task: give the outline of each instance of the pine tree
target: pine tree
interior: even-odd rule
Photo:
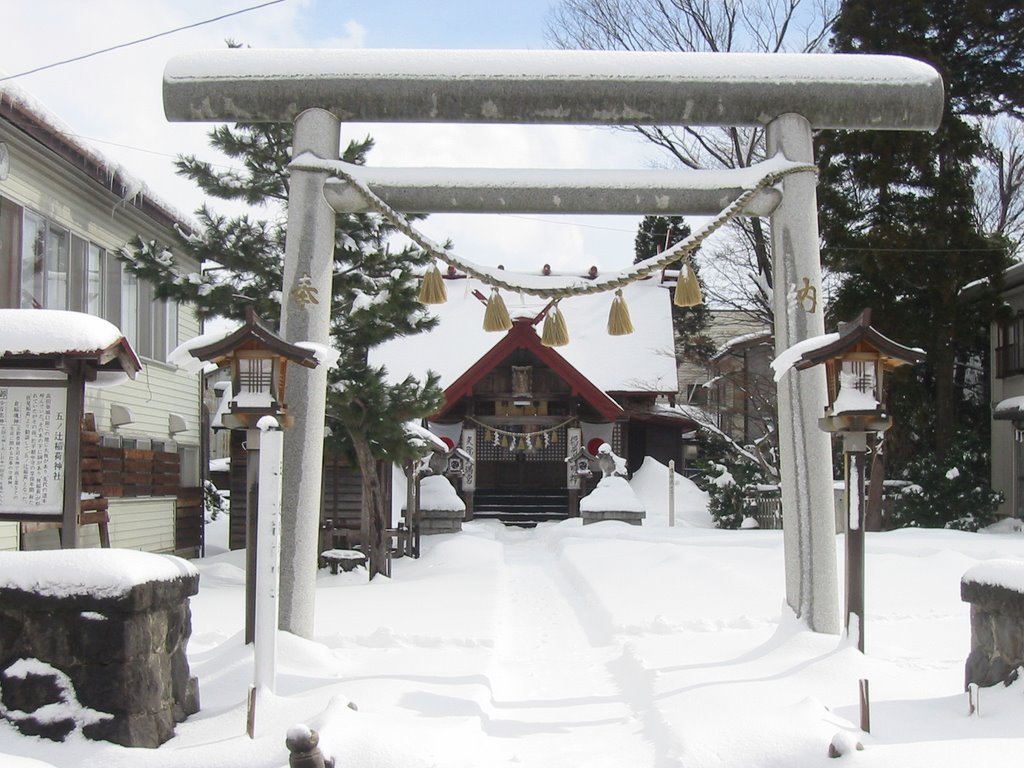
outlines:
[[[890,403],[895,415],[895,452],[888,451],[898,465],[922,451],[945,456],[962,424],[974,429],[988,420],[971,413],[971,401],[960,394],[965,361],[985,351],[985,333],[997,307],[995,287],[1009,260],[1004,243],[986,236],[973,214],[976,160],[987,150],[975,118],[995,114],[1020,114],[1024,101],[1024,9],[1017,0],[846,0],[834,27],[833,48],[840,52],[902,54],[929,62],[941,72],[946,86],[946,104],[941,126],[936,133],[825,132],[819,141],[820,189],[820,229],[824,240],[823,261],[842,281],[831,307],[831,322],[850,319],[866,307],[873,308],[873,324],[899,342],[924,348],[929,356],[923,367],[897,375]],[[965,285],[983,279],[989,282],[968,302],[959,295]]]
[[[436,375],[428,372],[423,382],[410,376],[400,383],[388,382],[384,370],[368,364],[368,350],[386,340],[427,330],[437,323],[417,301],[418,276],[433,259],[417,249],[390,250],[387,241],[392,228],[377,215],[341,214],[337,215],[331,332],[340,360],[330,374],[327,413],[333,451],[356,459],[363,479],[363,532],[369,536],[370,575],[380,571],[385,522],[389,517],[376,460],[401,461],[410,454],[403,423],[432,414],[440,405],[442,396]],[[237,201],[267,210],[267,218],[219,216],[206,204],[196,212],[200,230],[174,244],[136,241],[124,254],[125,267],[155,285],[156,297],[194,305],[201,317],[242,318],[248,306],[271,325],[279,323],[286,225],[285,212],[292,126],[263,123],[216,127],[210,134],[211,145],[242,164],[244,171],[224,171],[190,156],[178,158],[178,173],[194,181],[210,198]],[[216,262],[218,266],[201,274],[179,274],[171,251],[182,250],[199,262]],[[362,165],[373,144],[369,138],[349,144],[341,159]]]
[[[685,361],[701,365],[706,364],[715,351],[714,344],[706,332],[712,315],[705,303],[692,307],[678,307],[673,304],[672,313],[676,343],[676,353]],[[640,222],[634,244],[635,254],[634,263],[638,263],[654,256],[681,241],[691,234],[691,229],[681,216],[646,216]],[[700,281],[699,268],[691,255],[694,271]],[[682,266],[680,261],[668,266],[673,269],[678,269]]]

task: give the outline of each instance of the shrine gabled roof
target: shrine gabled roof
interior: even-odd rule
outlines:
[[[94,371],[121,374],[134,378],[142,366],[135,352],[117,327],[102,318],[75,311],[37,309],[0,309],[0,367],[37,367],[43,365],[63,366],[64,361],[79,360],[87,362]]]
[[[655,277],[628,285],[623,290],[635,329],[634,335],[608,336],[606,328],[612,295],[607,293],[569,298],[561,301],[560,310],[568,325],[569,344],[555,350],[556,354],[603,393],[644,394],[675,394],[678,390],[671,308],[671,291]],[[483,331],[484,306],[474,293],[489,294],[490,288],[474,278],[445,279],[448,303],[428,306],[425,310],[439,318],[439,324],[429,332],[392,340],[370,351],[370,364],[385,366],[389,380],[399,382],[409,375],[422,379],[428,370],[439,374],[441,388],[449,388],[495,346],[503,336]],[[535,319],[548,302],[530,296],[501,291],[512,318]]]
[[[235,350],[252,347],[267,349],[292,362],[314,369],[317,365],[316,355],[312,350],[289,343],[269,329],[249,307],[246,313],[246,321],[234,331],[223,337],[202,346],[191,346],[188,351],[191,356],[200,360],[217,362],[231,355]]]
[[[612,420],[623,412],[622,408],[610,397],[596,386],[552,348],[543,345],[532,324],[528,319],[519,319],[513,326],[495,345],[445,390],[445,405],[437,417],[441,417],[463,397],[472,395],[474,385],[519,349],[527,349],[570,385],[572,393],[585,401],[604,418]]]

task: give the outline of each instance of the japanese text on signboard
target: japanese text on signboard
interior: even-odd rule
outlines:
[[[62,388],[0,385],[0,513],[59,514],[63,508],[63,494],[66,429],[66,394]]]

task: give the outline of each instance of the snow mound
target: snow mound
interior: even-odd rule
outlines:
[[[630,484],[634,491],[646,508],[647,513],[644,523],[645,527],[668,527],[668,504],[669,472],[668,467],[651,457],[646,457],[641,467],[634,473]],[[695,483],[675,472],[674,479],[675,513],[676,525],[706,528],[714,528],[714,523],[708,511],[708,494],[697,487]]]
[[[588,512],[645,512],[645,507],[626,479],[618,476],[609,476],[602,478],[592,492],[580,501],[580,510]]]
[[[466,511],[465,503],[457,494],[450,481],[442,475],[434,475],[423,478],[420,484],[420,509],[425,510],[450,511]]]

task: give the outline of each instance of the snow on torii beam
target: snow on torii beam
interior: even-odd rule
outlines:
[[[346,173],[372,189],[385,203],[404,213],[492,213],[525,214],[534,213],[636,215],[646,214],[716,216],[757,181],[767,164],[736,170],[637,170],[441,168],[394,168],[370,167],[341,163]],[[344,179],[328,178],[324,186],[325,200],[338,213],[366,212],[373,210],[363,196]],[[758,192],[745,206],[741,216],[769,216],[781,201],[781,191],[769,187]],[[291,169],[332,171],[328,165],[309,162],[302,155],[290,164]]]
[[[164,77],[165,113],[171,121],[295,122],[294,155],[338,161],[339,121],[629,125],[765,126],[768,157],[779,155],[792,162],[813,163],[813,129],[935,130],[943,111],[943,85],[939,74],[927,64],[900,57],[856,54],[729,54],[563,51],[317,50],[288,51],[232,49],[176,57],[167,64]],[[779,390],[779,434],[785,542],[787,603],[817,631],[838,632],[835,541],[829,437],[816,426],[825,405],[824,373],[820,368],[791,373]],[[316,510],[320,507],[320,473],[308,469],[321,467],[326,374],[318,369],[292,384],[293,414],[305,428],[288,433],[283,504],[295,517],[282,520],[281,627],[306,637],[312,636],[317,534]],[[782,201],[771,214],[776,349],[783,349],[824,331],[814,175],[802,172],[781,181]],[[281,330],[285,338],[328,342],[330,307],[310,300],[310,286],[329,295],[334,241],[334,212],[325,200],[329,171],[292,167]]]
[[[853,54],[786,54],[453,50],[285,50],[229,49],[177,56],[169,61],[164,74],[164,111],[171,121],[291,122],[305,109],[324,109],[344,122],[532,123],[536,124],[762,126],[784,113],[802,114],[814,129],[935,130],[943,108],[943,87],[939,75],[928,65],[902,57]]]

